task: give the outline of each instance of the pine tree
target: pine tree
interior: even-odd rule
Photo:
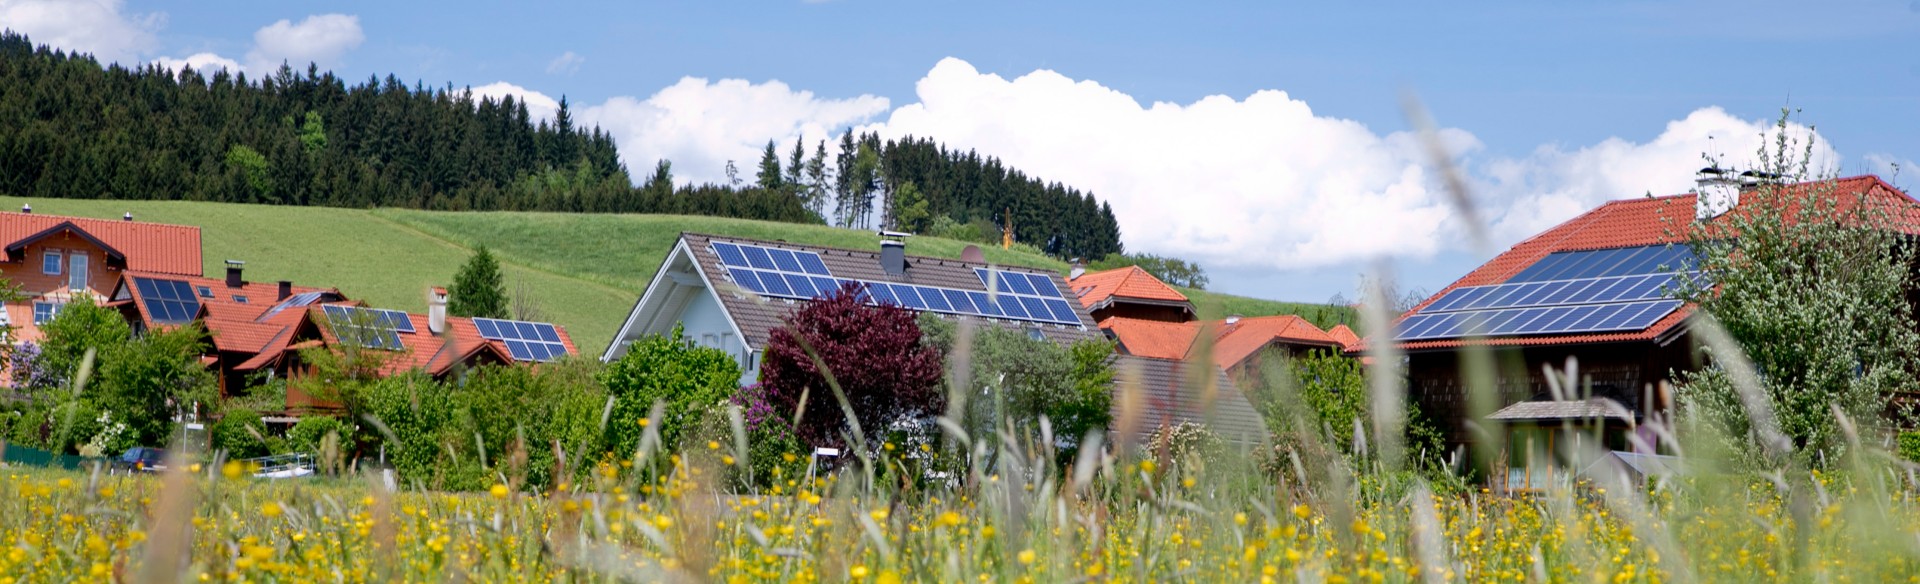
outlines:
[[[806,172],[808,183],[808,204],[813,213],[823,221],[825,220],[825,205],[829,191],[826,163],[825,139],[819,141],[813,157],[807,161]]]
[[[783,190],[784,183],[781,165],[774,142],[770,139],[765,146],[756,177],[756,184],[763,189],[776,192]]]
[[[797,138],[785,169],[785,182],[792,195],[806,199],[804,166],[805,162],[804,136]]]
[[[499,265],[487,247],[482,244],[455,276],[453,285],[449,292],[448,312],[452,316],[498,318],[506,318],[508,314],[508,297]]]

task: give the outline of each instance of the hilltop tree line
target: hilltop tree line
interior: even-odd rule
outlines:
[[[273,74],[256,77],[226,71],[171,70],[156,64],[103,66],[87,55],[34,46],[24,35],[0,31],[0,134],[0,194],[37,197],[187,200],[364,208],[381,206],[444,210],[526,210],[567,212],[700,214],[792,222],[829,222],[848,227],[890,227],[995,242],[1010,222],[1015,240],[1061,256],[1100,257],[1120,251],[1118,228],[1110,208],[1083,192],[1032,177],[974,152],[950,151],[928,139],[881,140],[877,135],[843,135],[831,159],[825,142],[797,143],[785,166],[770,144],[757,181],[747,183],[729,163],[727,184],[674,185],[672,164],[662,159],[636,187],[608,132],[579,125],[565,97],[551,120],[536,120],[523,100],[477,96],[465,89],[410,86],[391,75],[352,83],[309,64],[303,74],[285,65]]]
[[[753,185],[764,190],[790,193],[823,221],[844,227],[879,228],[998,243],[1010,224],[1014,240],[1058,257],[1102,258],[1123,252],[1118,224],[1109,205],[1090,194],[1056,182],[1047,182],[1004,165],[999,159],[970,151],[951,150],[931,139],[910,136],[888,141],[873,133],[857,135],[849,131],[840,136],[836,153],[830,156],[824,138],[810,147],[803,136],[784,155],[775,141],[766,143]]]
[[[353,84],[309,64],[303,75],[284,65],[277,73],[256,78],[222,69],[209,74],[184,68],[176,72],[157,65],[103,67],[87,55],[34,47],[27,37],[7,31],[0,38],[0,128],[0,194],[43,197],[187,200],[364,208],[379,206],[452,210],[516,210],[702,214],[797,222],[809,221],[811,215],[787,194],[717,185],[674,186],[669,166],[663,162],[643,184],[634,187],[609,133],[576,124],[571,105],[563,99],[552,121],[535,121],[523,100],[479,97],[464,89],[409,86],[390,75]]]

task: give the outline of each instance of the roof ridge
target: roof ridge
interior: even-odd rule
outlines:
[[[803,251],[826,251],[859,254],[876,258],[881,254],[876,250],[867,250],[762,239],[687,231],[682,231],[680,237],[694,236],[703,237],[709,240],[726,240],[730,242],[744,242],[758,245],[785,246],[789,248],[799,248]],[[950,262],[972,267],[999,269],[1011,268],[1036,271],[1048,275],[1059,274],[1055,269],[1015,264],[997,264],[990,262],[979,263],[966,261],[962,259],[910,254],[903,254],[908,261],[919,260],[938,262]]]

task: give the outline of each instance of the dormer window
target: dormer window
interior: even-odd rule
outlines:
[[[49,250],[43,253],[43,274],[48,275],[60,275],[62,272],[62,254],[57,250]]]

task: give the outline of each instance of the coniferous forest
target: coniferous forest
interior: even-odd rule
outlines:
[[[976,153],[951,151],[929,139],[881,140],[877,135],[843,135],[831,161],[823,141],[762,161],[757,181],[675,186],[670,161],[661,160],[636,187],[609,133],[576,124],[565,98],[552,121],[532,119],[525,102],[476,98],[464,89],[406,84],[391,75],[353,83],[310,65],[302,73],[284,65],[276,74],[255,78],[238,73],[102,65],[89,56],[36,47],[26,36],[0,32],[0,129],[0,194],[35,197],[188,200],[287,205],[477,210],[695,214],[793,222],[830,222],[849,227],[883,227],[996,241],[1009,223],[1016,239],[1062,257],[1099,258],[1122,250],[1111,209],[1086,193],[1035,178]]]

